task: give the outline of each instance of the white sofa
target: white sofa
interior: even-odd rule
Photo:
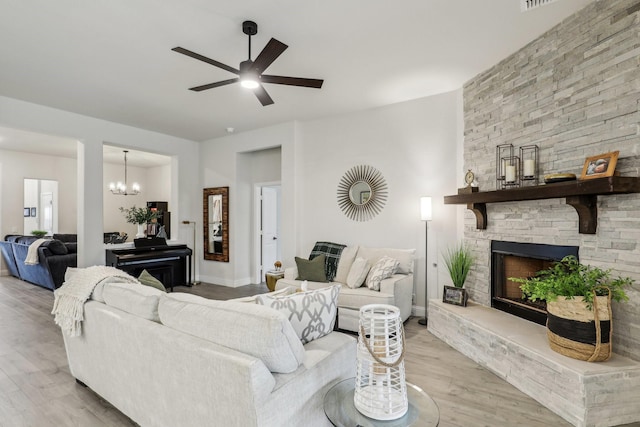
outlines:
[[[283,314],[269,307],[243,302],[207,300],[193,295],[180,293],[166,294],[153,288],[135,284],[109,284],[98,286],[84,306],[85,316],[80,337],[69,337],[63,333],[71,374],[141,426],[261,426],[270,427],[293,426],[331,426],[323,411],[323,399],[328,389],[341,380],[355,376],[356,342],[354,337],[334,331],[303,346],[288,320]]]
[[[337,283],[342,284],[338,300],[338,329],[358,332],[359,326],[359,308],[368,304],[389,304],[399,308],[402,320],[406,321],[411,315],[414,282],[415,249],[372,248],[357,246],[347,246],[343,250],[338,263],[337,274],[332,282],[307,282],[309,290],[330,286]],[[380,291],[371,290],[365,285],[353,289],[346,285],[348,275],[355,258],[365,258],[371,267],[384,256],[397,259],[399,263],[398,271],[389,278],[383,280],[380,285]],[[296,267],[285,268],[285,277],[277,281],[275,289],[279,290],[290,286],[300,288],[302,281],[297,279],[298,271]]]

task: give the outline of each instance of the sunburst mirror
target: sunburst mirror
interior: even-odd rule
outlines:
[[[338,184],[337,195],[337,201],[340,208],[346,216],[355,221],[367,221],[373,218],[384,208],[387,198],[387,185],[383,176],[377,169],[367,165],[360,165],[354,167],[347,171]]]

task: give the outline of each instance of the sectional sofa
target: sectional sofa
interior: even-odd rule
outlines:
[[[356,342],[355,337],[335,331],[303,345],[286,316],[274,308],[249,302],[207,300],[191,294],[177,293],[166,294],[153,288],[135,284],[99,283],[85,307],[81,336],[72,338],[63,333],[71,374],[81,383],[89,387],[141,426],[217,426],[232,427],[331,426],[324,413],[323,400],[327,391],[341,380],[355,376]]]
[[[62,285],[67,267],[77,267],[77,244],[73,242],[63,242],[57,239],[49,239],[38,248],[38,255],[39,263],[35,265],[28,265],[24,262],[27,256],[29,246],[38,238],[33,236],[7,235],[4,241],[0,241],[0,249],[5,267],[10,274],[22,280],[53,290]]]

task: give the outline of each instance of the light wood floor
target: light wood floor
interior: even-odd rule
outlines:
[[[68,369],[61,333],[50,313],[53,300],[53,292],[11,277],[0,277],[0,423],[1,427],[135,426],[133,422],[91,391],[76,384]],[[441,416],[440,427],[509,426],[570,426],[566,422],[505,382],[468,359],[431,335],[412,318],[405,325],[407,340],[406,370],[407,380],[419,386],[432,396],[440,408]],[[226,299],[266,292],[264,285],[252,285],[234,289],[214,285],[202,284],[192,288],[177,287],[175,292],[189,292],[216,299]]]

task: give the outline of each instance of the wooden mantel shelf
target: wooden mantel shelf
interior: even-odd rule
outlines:
[[[444,204],[467,204],[467,208],[473,211],[476,217],[476,229],[487,229],[487,220],[486,203],[493,203],[562,198],[566,198],[566,203],[574,207],[579,215],[579,232],[583,234],[595,234],[597,226],[597,196],[619,194],[640,193],[640,177],[623,177],[615,176],[610,177],[582,180],[570,181],[534,186],[500,190],[444,196]]]

